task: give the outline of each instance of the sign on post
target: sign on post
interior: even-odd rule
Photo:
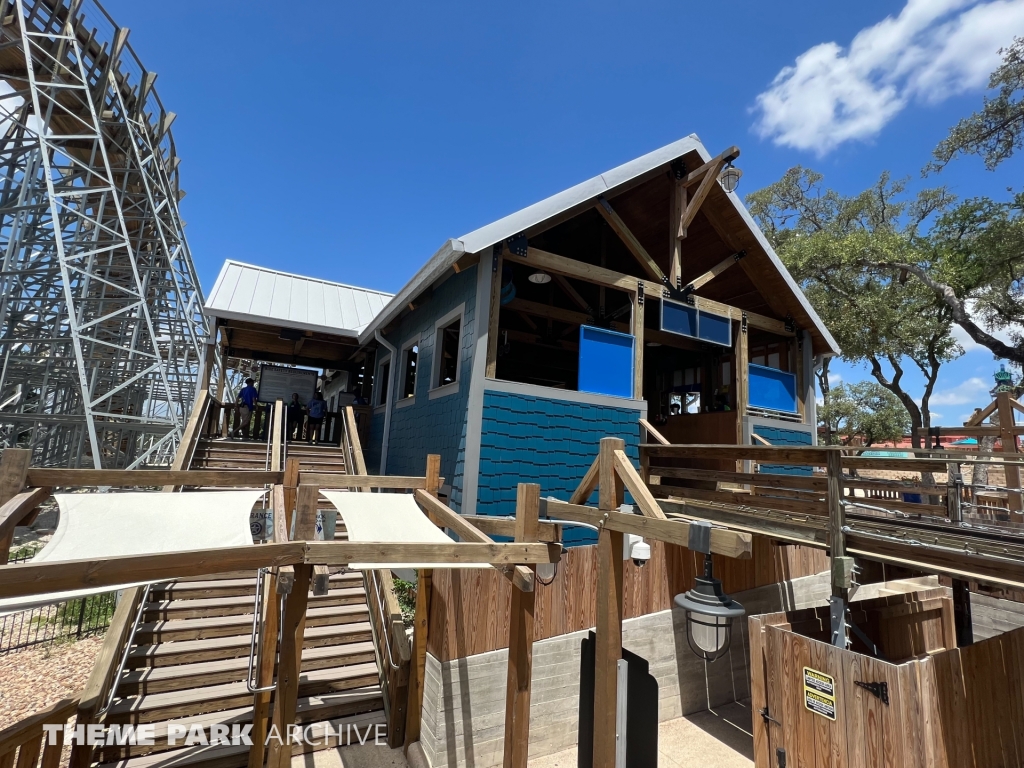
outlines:
[[[824,673],[808,667],[803,667],[804,704],[806,709],[825,718],[836,721],[835,679]]]

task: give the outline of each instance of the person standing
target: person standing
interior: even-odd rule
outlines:
[[[319,431],[322,424],[326,409],[326,403],[318,389],[310,401],[308,406],[307,415],[308,413],[307,421],[306,442],[311,444],[314,440],[319,443]]]
[[[303,407],[300,401],[297,393],[293,393],[291,400],[287,405],[286,414],[286,438],[289,442],[294,439],[300,439],[301,435],[303,418]],[[297,436],[293,433],[298,432]]]
[[[236,436],[243,438],[247,438],[253,412],[255,411],[257,405],[258,393],[252,378],[245,379],[245,386],[240,390],[238,398],[239,404],[239,412],[240,422],[239,427],[236,431]]]

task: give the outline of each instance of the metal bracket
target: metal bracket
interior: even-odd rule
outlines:
[[[830,614],[831,644],[835,647],[846,649],[848,645],[846,610],[846,601],[838,595],[834,595],[829,598]]]
[[[639,306],[644,306],[644,285],[642,282],[638,282],[637,289],[637,302]]]
[[[748,330],[748,317],[746,312],[743,312],[741,316],[741,324],[740,329],[742,334],[747,334]]]
[[[712,525],[707,521],[690,521],[688,533],[688,543],[687,547],[690,551],[710,554],[710,537]]]
[[[492,248],[492,274],[496,274],[498,271],[498,266],[503,250],[503,243],[495,243]]]
[[[876,682],[870,683],[854,680],[855,685],[868,691],[887,705],[890,703],[889,698],[887,682]]]
[[[520,257],[527,257],[528,253],[528,239],[524,233],[520,233],[512,237],[508,238],[506,242],[511,253]]]
[[[734,261],[739,261],[747,256],[747,252],[744,250],[739,250],[734,256]]]
[[[674,160],[670,165],[672,174],[677,181],[682,180],[686,174],[686,167],[681,157]]]
[[[791,315],[787,315],[784,321],[784,327],[787,332],[795,333],[796,329],[795,321],[793,319]]]

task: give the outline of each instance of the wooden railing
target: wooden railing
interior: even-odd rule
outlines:
[[[54,732],[54,741],[50,744],[44,725],[63,725],[75,714],[78,703],[78,696],[65,699],[42,710],[1,731],[0,732],[0,767],[9,768],[15,765],[20,768],[59,768],[64,741],[63,728]]]

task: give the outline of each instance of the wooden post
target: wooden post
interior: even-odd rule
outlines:
[[[621,658],[622,641],[623,589],[623,533],[601,527],[598,538],[598,568],[596,592],[596,628],[593,745],[593,768],[615,768],[617,726],[616,715],[618,662]],[[599,509],[606,511],[617,510],[623,502],[624,487],[615,470],[614,451],[626,449],[624,441],[618,438],[603,438],[600,445],[599,464]]]
[[[0,460],[0,506],[4,505],[24,489],[27,474],[32,456],[32,451],[28,449],[8,448],[3,450]],[[14,528],[0,541],[0,564],[7,564],[10,549],[13,542]]]
[[[744,318],[738,324],[738,331],[734,346],[734,361],[733,382],[735,406],[737,413],[738,444],[743,444],[742,435],[742,424],[747,408],[749,400],[748,370],[749,356],[747,326]]]
[[[296,505],[297,487],[299,483],[300,461],[295,458],[291,458],[286,461],[283,481],[284,491],[284,519],[286,523],[286,531],[289,536],[292,529],[292,520]]]
[[[490,263],[492,272],[491,277],[491,288],[489,306],[489,314],[485,376],[489,378],[495,378],[497,357],[501,286],[503,262],[501,253],[503,245],[499,244],[494,246]],[[484,267],[487,262],[482,260],[480,266]]]
[[[669,218],[669,227],[670,263],[668,276],[671,286],[681,289],[681,239],[679,235],[679,224],[687,205],[687,190],[684,184],[685,173],[682,178],[677,178],[675,182],[671,214]]]
[[[526,768],[528,762],[532,665],[532,649],[534,634],[535,591],[526,592],[513,587],[511,601],[506,696],[503,768]],[[517,490],[515,542],[533,542],[538,540],[540,488],[538,484],[520,483]],[[531,571],[535,571],[535,566],[530,566]]]
[[[313,565],[298,564],[294,566],[295,578],[294,586],[286,601],[282,627],[277,687],[274,698],[274,711],[267,760],[267,768],[287,768],[291,765],[292,746],[288,741],[290,725],[295,724],[299,683],[301,654],[303,645],[305,616]]]
[[[413,647],[410,667],[408,707],[407,711],[405,741],[404,745],[407,753],[410,744],[420,739],[424,687],[425,667],[427,650],[432,582],[432,569],[418,569],[417,574],[417,587],[414,620]],[[426,481],[424,491],[437,499],[440,485],[440,454],[428,454],[426,464]]]
[[[845,556],[845,546],[843,497],[842,464],[840,448],[829,449],[826,457],[827,479],[827,498],[829,517],[828,529],[829,533],[829,549],[831,569],[831,590],[830,607],[832,642],[834,646],[845,649],[847,645],[846,609],[852,578],[852,559]]]
[[[644,309],[645,301],[642,289],[631,296],[633,306],[632,319],[632,331],[635,341],[633,384],[633,398],[639,400],[643,399],[644,351]]]
[[[424,686],[425,665],[427,646],[432,576],[432,569],[419,569],[417,575],[417,588],[414,621],[413,648],[410,668],[409,699],[406,724],[405,745],[405,753],[413,742],[418,741],[420,736]]]
[[[996,395],[1000,427],[1000,434],[1002,446],[1002,452],[1016,458],[1018,454],[1017,441],[1014,431],[1015,421],[1014,410],[1011,401],[1011,392],[1000,392]],[[1024,509],[1022,502],[1020,470],[1017,464],[1004,464],[1006,483],[1008,490],[1008,506],[1011,511],[1011,519],[1017,522],[1021,522],[1021,514]]]

